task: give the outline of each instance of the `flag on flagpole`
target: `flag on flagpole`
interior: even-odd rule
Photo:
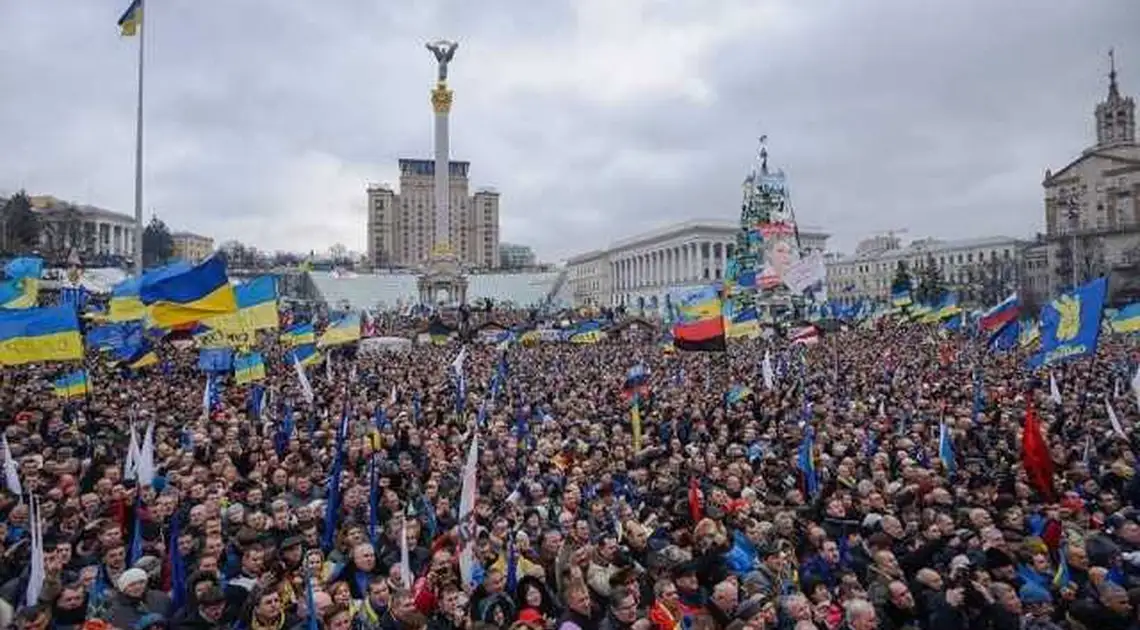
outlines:
[[[407,521],[408,516],[404,516],[402,523],[400,557],[400,570],[401,580],[406,590],[411,591],[413,584],[413,579],[410,563],[408,544]]]
[[[459,564],[461,576],[464,585],[473,585],[473,578],[475,565],[474,552],[475,532],[473,526],[473,512],[477,489],[478,437],[477,431],[472,437],[463,472],[458,518],[460,538],[460,547]]]
[[[1053,373],[1051,371],[1049,375],[1050,383],[1050,400],[1056,405],[1061,405],[1063,401],[1056,381]]]
[[[315,398],[313,391],[303,367],[297,357],[294,354],[294,367],[305,400],[311,404],[314,402]]]
[[[19,478],[18,465],[13,457],[6,435],[2,436],[3,462],[3,466],[5,477],[6,486],[9,492],[18,497],[22,497],[22,486]]]
[[[127,8],[118,21],[121,36],[126,37],[132,37],[136,35],[141,24],[143,7],[143,0],[132,0],[131,4]]]
[[[1027,406],[1022,442],[1022,465],[1032,486],[1049,502],[1054,498],[1053,480],[1053,464],[1047,443],[1042,435],[1041,426],[1031,400]]]
[[[40,512],[40,503],[38,498],[34,496],[30,498],[29,509],[29,521],[31,549],[29,574],[25,596],[25,605],[29,607],[35,606],[38,602],[46,576],[45,572],[42,530],[42,522]]]
[[[155,476],[155,471],[154,454],[155,449],[153,433],[154,427],[153,423],[148,423],[144,436],[143,443],[139,455],[137,466],[137,474],[139,486],[144,487],[150,486]]]
[[[1106,400],[1105,404],[1108,417],[1113,430],[1118,436],[1126,440],[1127,440],[1127,436],[1110,402]]]
[[[127,480],[133,480],[137,478],[138,463],[140,455],[140,451],[136,428],[133,422],[130,425],[130,437],[127,457],[124,466],[123,478]]]

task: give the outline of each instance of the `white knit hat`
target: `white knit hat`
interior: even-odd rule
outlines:
[[[146,582],[148,579],[148,575],[144,570],[137,568],[132,568],[123,572],[119,577],[116,583],[118,590],[123,591],[130,585],[136,582]]]

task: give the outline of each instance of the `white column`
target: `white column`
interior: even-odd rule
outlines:
[[[728,243],[722,242],[721,245],[721,260],[722,278],[724,270],[727,268],[728,255],[727,253]]]
[[[434,191],[435,209],[434,224],[435,232],[434,247],[446,251],[450,246],[449,170],[449,116],[450,102],[446,107],[437,105],[435,109],[434,144]]]

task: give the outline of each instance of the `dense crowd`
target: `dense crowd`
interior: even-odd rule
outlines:
[[[0,412],[24,494],[0,498],[0,623],[25,628],[328,630],[524,628],[534,630],[816,629],[829,630],[1082,627],[1097,630],[1138,627],[1134,589],[1140,582],[1140,479],[1135,474],[1137,400],[1129,385],[1136,358],[1132,340],[1105,336],[1095,357],[1052,368],[1063,402],[1051,402],[1048,374],[1027,372],[1023,354],[990,354],[978,338],[883,320],[878,326],[835,331],[811,346],[790,346],[778,339],[733,342],[726,353],[673,353],[643,338],[520,347],[469,346],[464,364],[465,398],[457,400],[456,343],[374,355],[340,347],[330,367],[308,368],[315,401],[305,402],[294,370],[269,341],[264,397],[251,405],[253,386],[225,383],[207,415],[195,351],[162,346],[162,363],[135,372],[98,357],[88,359],[91,393],[79,400],[55,398],[50,385],[63,366],[7,367],[0,375]],[[1052,491],[1029,482],[1023,464],[1022,433],[1027,414],[1039,417],[1053,464]],[[132,420],[140,432],[153,421],[157,476],[144,488],[124,475]],[[42,519],[45,581],[36,601],[25,601],[30,574],[29,508],[34,495]],[[458,522],[464,461],[476,439],[478,489],[471,523]],[[626,373],[642,362],[649,379],[635,397],[640,419],[640,448],[635,448]],[[325,518],[339,427],[348,418],[336,511]],[[470,540],[476,563],[470,584],[461,577],[458,552]],[[805,474],[802,450],[810,431],[814,475]],[[953,467],[943,461],[941,427],[953,447]],[[1107,418],[1110,404],[1126,431],[1121,437]],[[376,476],[377,510],[373,515],[370,475]],[[766,387],[765,355],[774,376]]]

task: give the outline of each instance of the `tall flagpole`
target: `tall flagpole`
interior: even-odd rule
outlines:
[[[145,26],[146,15],[145,0],[140,0],[138,9],[140,13],[138,27],[139,32],[138,43],[138,75],[137,98],[136,141],[135,166],[135,194],[134,205],[136,228],[134,238],[134,259],[135,273],[141,277],[143,266],[143,140],[144,78],[145,40],[147,30]]]

